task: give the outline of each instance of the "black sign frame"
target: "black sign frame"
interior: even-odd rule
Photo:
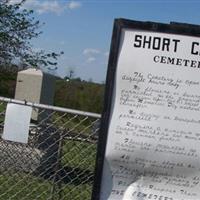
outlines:
[[[105,93],[104,102],[104,108],[102,113],[101,124],[99,133],[99,137],[97,150],[97,154],[95,172],[93,189],[92,194],[92,200],[100,200],[100,192],[101,188],[102,176],[104,161],[105,152],[107,143],[107,139],[109,123],[111,109],[113,92],[115,84],[115,77],[118,58],[121,35],[123,29],[134,29],[154,32],[161,33],[176,34],[180,35],[200,37],[200,26],[191,24],[184,23],[170,22],[170,24],[159,23],[153,22],[146,22],[136,21],[120,18],[114,20],[114,24],[111,44],[110,51],[108,66],[106,81]]]

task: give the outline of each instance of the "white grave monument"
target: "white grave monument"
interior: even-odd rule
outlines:
[[[55,77],[52,75],[43,72],[40,70],[31,68],[29,69],[18,72],[17,82],[16,86],[15,95],[15,99],[22,100],[30,101],[31,102],[44,104],[51,105],[53,104],[53,100],[55,91]],[[32,118],[34,120],[38,120],[38,111],[37,109],[33,109]]]

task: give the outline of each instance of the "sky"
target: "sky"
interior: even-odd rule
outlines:
[[[70,70],[74,70],[74,77],[79,77],[84,80],[91,80],[100,83],[105,82],[112,34],[113,24],[115,18],[123,18],[141,21],[149,21],[167,23],[172,21],[195,24],[200,24],[200,14],[199,10],[200,6],[200,0],[106,0],[84,0],[80,1],[54,0],[27,0],[23,7],[35,10],[35,18],[46,24],[40,28],[44,32],[37,39],[32,40],[33,47],[36,51],[43,49],[47,51],[53,51],[57,52],[64,51],[64,55],[61,56],[58,61],[58,70],[56,71],[57,75],[63,77],[68,76]],[[19,0],[11,0],[13,3]]]

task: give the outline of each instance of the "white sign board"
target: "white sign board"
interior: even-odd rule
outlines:
[[[107,134],[107,138],[99,192],[96,199],[103,200],[200,200],[200,90],[200,38],[193,36],[126,28],[122,28],[121,30],[114,81]]]
[[[29,128],[32,110],[32,107],[28,106],[21,105],[9,103],[7,106],[5,120],[3,133],[2,138],[5,140],[14,141],[12,142],[28,143]]]

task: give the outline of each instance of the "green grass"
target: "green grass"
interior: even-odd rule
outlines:
[[[1,101],[0,104],[0,113],[4,111],[5,111],[6,107],[6,105],[5,104],[1,104]],[[4,116],[1,116],[0,114],[0,125],[4,120]]]
[[[3,111],[5,111],[6,105],[5,104],[1,104],[1,101],[0,103],[0,113]]]
[[[51,183],[42,179],[21,173],[15,173],[11,174],[1,174],[0,177],[0,200],[12,199],[15,200],[35,200],[33,199],[47,200],[48,198],[51,187]]]
[[[81,110],[90,112],[101,113],[103,105],[104,88],[104,84],[99,84],[90,82],[71,80],[67,82],[63,80],[57,80],[56,83],[55,101],[54,101],[56,106],[66,107],[69,108]]]
[[[0,175],[0,200],[8,200],[6,199],[15,200],[52,200],[59,200],[59,191],[62,198],[60,199],[73,200],[90,200],[92,191],[92,180],[88,181],[87,178],[92,175],[93,175],[95,163],[96,145],[92,144],[69,140],[65,140],[63,144],[62,158],[61,163],[63,168],[71,168],[70,174],[71,173],[76,175],[70,175],[69,173],[68,181],[64,180],[60,181],[61,184],[59,188],[56,184],[54,196],[51,196],[52,184],[52,180],[45,179],[18,171],[18,172],[11,171],[12,166],[8,166],[8,170],[4,171]]]
[[[74,132],[88,135],[92,133],[93,126],[96,120],[97,121],[99,120],[95,118],[88,118],[85,116],[76,116],[75,114],[71,114],[67,113],[64,117],[63,114],[64,113],[56,113],[52,116],[51,120],[54,125],[58,127],[62,127],[67,129],[65,130],[71,130],[69,131]]]
[[[65,166],[69,166],[73,168],[79,168],[83,170],[89,170],[92,172],[94,171],[95,165],[96,146],[97,145],[87,143],[85,142],[71,141],[67,140],[69,141],[65,141],[63,145],[63,149],[62,156],[63,154],[62,161],[62,165]]]
[[[28,176],[24,174],[23,175],[18,173],[19,174],[12,174],[12,177],[7,174],[0,175],[0,200],[8,200],[6,199],[13,200],[52,200],[59,200],[59,190],[57,185],[56,191],[52,197],[51,191],[52,187],[52,182],[43,179],[28,175]],[[76,186],[72,184],[64,184],[62,183],[61,187],[60,194],[62,198],[60,199],[75,200],[89,200],[91,199],[91,195],[92,185],[90,184],[84,184]]]
[[[82,184],[84,185],[80,185],[75,188],[73,185],[70,185],[66,187],[64,187],[62,194],[63,199],[70,200],[91,200],[91,197],[92,185],[86,184]]]

